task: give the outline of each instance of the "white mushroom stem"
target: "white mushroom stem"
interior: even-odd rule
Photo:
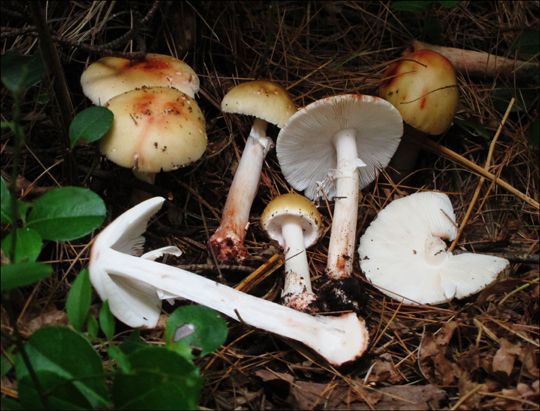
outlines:
[[[304,233],[297,216],[286,216],[282,225],[282,234],[284,243],[285,255],[285,283],[282,293],[282,297],[286,306],[296,309],[301,311],[310,305],[316,298],[312,290],[309,269],[304,241]]]
[[[210,239],[210,244],[219,262],[235,260],[239,262],[250,256],[243,244],[249,221],[251,206],[257,193],[264,158],[273,144],[272,140],[266,136],[267,121],[256,118],[248,138],[232,183],[229,192],[223,212],[220,225]]]
[[[330,279],[337,280],[351,276],[353,266],[358,204],[360,192],[358,166],[366,166],[358,157],[355,129],[346,129],[338,132],[332,139],[337,152],[336,191],[334,210],[326,271]]]
[[[437,237],[431,237],[425,240],[425,260],[428,265],[432,267],[437,267],[444,263],[448,258],[447,247],[445,243],[441,238]]]
[[[216,310],[232,318],[245,323],[301,342],[312,348],[331,363],[337,365],[353,360],[361,356],[367,348],[369,335],[364,320],[351,313],[337,317],[313,316],[247,294],[184,270],[118,251],[136,248],[141,246],[140,228],[145,227],[149,218],[159,209],[165,199],[157,197],[146,201],[129,210],[112,223],[97,237],[91,252],[90,275],[92,282],[102,297],[104,280],[110,283],[120,280],[133,284],[135,288],[154,288],[157,295],[163,299],[172,297],[188,299]],[[113,315],[125,318],[131,307],[120,304],[117,298],[114,303],[110,305]],[[130,326],[140,326],[130,322]],[[157,318],[154,324],[146,324],[155,327]],[[150,252],[146,256],[154,254]]]

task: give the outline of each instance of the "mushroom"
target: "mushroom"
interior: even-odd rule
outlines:
[[[306,249],[317,241],[321,233],[322,217],[312,202],[298,194],[290,193],[278,196],[269,203],[263,212],[260,219],[261,225],[270,238],[277,241],[285,251],[285,284],[281,295],[285,306],[304,312],[315,312],[313,304],[317,296],[312,292]]]
[[[459,99],[459,95],[455,70],[448,59],[436,52],[429,50],[421,50],[405,57],[391,64],[386,71],[379,88],[379,96],[393,104],[401,114],[405,122],[420,132],[432,135],[441,134],[449,128],[455,116]],[[410,141],[409,133],[410,129],[406,128],[400,145],[390,164],[400,175],[394,176],[403,179],[413,172],[420,148]]]
[[[133,168],[135,175],[139,178],[153,184],[156,172],[174,170],[188,165],[196,161],[204,154],[207,144],[204,116],[195,100],[182,92],[173,88],[161,87],[143,88],[122,93],[108,101],[105,105],[115,114],[112,127],[99,143],[101,152],[110,160],[123,167]]]
[[[131,61],[127,59],[112,57],[105,57],[91,64],[83,73],[81,77],[81,84],[85,95],[96,105],[103,105],[112,98],[131,90],[144,87],[173,87],[193,98],[199,89],[199,81],[198,77],[191,67],[182,61],[171,56],[148,53],[143,61]]]
[[[461,299],[477,292],[492,284],[509,263],[506,259],[492,256],[468,253],[455,255],[447,251],[447,246],[444,240],[453,241],[457,233],[454,211],[448,195],[440,192],[420,192],[393,201],[380,212],[361,238],[358,250],[361,268],[368,280],[381,290],[384,294],[408,304],[440,304],[455,298]]]
[[[296,107],[285,89],[270,81],[261,80],[243,83],[231,89],[225,96],[222,102],[222,108],[223,112],[251,115],[256,117],[253,124],[229,191],[219,227],[211,237],[208,244],[219,262],[241,262],[249,257],[249,253],[243,243],[249,222],[250,209],[257,192],[263,162],[267,153],[273,146],[273,141],[266,135],[267,121],[282,128],[288,118],[296,112]]]
[[[358,358],[367,350],[369,337],[364,320],[351,313],[335,316],[313,316],[255,297],[182,269],[150,260],[165,251],[178,254],[179,250],[174,247],[152,251],[140,257],[135,256],[141,253],[144,242],[142,235],[150,218],[160,209],[164,201],[163,197],[156,197],[145,201],[130,209],[115,220],[96,237],[91,251],[89,269],[91,281],[101,298],[109,301],[111,312],[121,321],[132,327],[156,327],[161,305],[159,299],[184,298],[209,307],[246,324],[302,342],[313,349],[332,364],[339,365]]]
[[[402,119],[398,111],[388,101],[372,96],[355,94],[329,97],[314,102],[300,110],[289,119],[278,135],[276,152],[284,176],[293,187],[312,200],[323,195],[330,200],[335,200],[326,272],[329,280],[320,290],[327,300],[336,300],[338,305],[357,310],[358,304],[354,297],[349,297],[360,284],[351,275],[353,266],[357,217],[360,191],[374,180],[379,170],[387,165],[398,146],[403,129]]]

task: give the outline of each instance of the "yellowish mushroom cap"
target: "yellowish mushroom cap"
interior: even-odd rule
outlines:
[[[271,238],[277,241],[283,246],[283,238],[281,230],[282,222],[289,216],[297,217],[304,233],[304,244],[306,248],[310,246],[316,242],[321,234],[322,218],[319,212],[313,203],[308,199],[301,195],[293,193],[287,193],[279,196],[273,199],[266,207],[261,216],[260,221],[263,228]]]
[[[134,168],[138,171],[149,173],[174,170],[197,161],[203,154],[207,145],[204,116],[195,100],[176,89],[164,87],[154,87],[129,91],[113,98],[106,105],[114,114],[114,121],[110,130],[100,141],[100,151],[119,166]]]
[[[379,95],[397,108],[406,123],[423,132],[433,135],[441,134],[449,128],[454,118],[457,108],[459,97],[456,74],[453,65],[447,58],[436,52],[429,50],[420,50],[390,65],[385,74],[379,90]]]
[[[91,64],[84,72],[81,77],[81,84],[85,95],[96,105],[103,105],[115,96],[137,88],[148,87],[172,87],[178,89],[192,98],[199,89],[199,81],[198,77],[192,68],[182,61],[171,56],[155,54],[147,54],[145,60],[132,62],[127,59],[112,57],[105,57]]]
[[[258,80],[240,84],[231,89],[225,96],[222,102],[222,112],[251,115],[276,125],[281,128],[285,123],[298,109],[291,99],[288,93],[282,86],[266,80]]]

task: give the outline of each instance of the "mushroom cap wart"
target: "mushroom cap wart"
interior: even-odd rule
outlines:
[[[510,263],[506,260],[498,257],[470,253],[455,255],[447,251],[443,239],[451,241],[455,239],[457,232],[453,207],[447,195],[439,192],[421,192],[393,201],[384,208],[370,225],[360,240],[359,252],[361,269],[369,280],[385,294],[408,304],[439,304],[455,298],[464,298],[477,292],[496,281],[498,275]]]
[[[429,50],[421,50],[389,65],[379,89],[379,95],[394,105],[402,115],[404,121],[420,131],[433,135],[441,134],[449,128],[455,116],[459,99],[459,94],[455,70],[452,64],[447,58],[436,52]]]
[[[291,216],[296,217],[303,230],[304,238],[304,246],[307,248],[314,244],[318,239],[321,232],[322,218],[319,212],[313,203],[302,195],[291,193],[287,193],[279,196],[273,199],[267,206],[263,212],[260,219],[261,224],[270,237],[275,240],[283,247],[283,238],[281,226],[285,219]]]
[[[394,106],[381,98],[358,94],[333,96],[316,101],[301,109],[289,119],[278,135],[276,146],[276,152],[283,173],[288,182],[298,191],[303,191],[306,197],[314,199],[318,196],[319,184],[327,179],[330,170],[336,169],[337,165],[336,151],[332,139],[340,130],[351,129],[356,130],[356,140],[358,148],[358,156],[367,166],[359,168],[359,189],[364,188],[374,180],[379,170],[386,167],[398,146],[403,132],[403,124],[401,116]],[[336,195],[335,184],[326,184],[325,194],[329,199]]]
[[[207,141],[204,116],[195,100],[176,89],[164,87],[153,87],[129,91],[111,99],[106,105],[114,114],[113,126],[100,141],[100,151],[118,165],[129,168],[133,167],[142,172],[153,173],[174,170],[197,161],[205,152]]]
[[[281,128],[285,123],[297,110],[297,108],[287,91],[281,86],[275,83],[265,80],[256,80],[242,83],[232,88],[224,97],[222,101],[222,112],[251,115],[276,125]]]
[[[115,96],[137,88],[148,87],[173,87],[193,98],[199,89],[199,78],[192,68],[182,61],[171,56],[148,53],[143,61],[131,61],[127,59],[112,57],[105,57],[91,64],[83,73],[81,77],[81,84],[85,95],[96,105],[103,105]]]

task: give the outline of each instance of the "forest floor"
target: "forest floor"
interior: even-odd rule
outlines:
[[[448,194],[454,206],[458,225],[465,225],[456,249],[501,256],[510,260],[510,267],[494,285],[467,298],[433,306],[404,305],[384,295],[366,280],[356,260],[353,273],[366,285],[364,315],[370,334],[369,352],[351,366],[336,368],[300,344],[228,319],[229,336],[222,348],[197,362],[205,379],[200,409],[488,409],[492,410],[539,409],[539,215],[540,167],[538,145],[538,69],[534,75],[458,73],[460,101],[454,124],[448,131],[432,140],[458,154],[452,158],[434,150],[422,152],[413,179],[403,183],[384,173],[365,189],[358,210],[357,240],[382,208],[392,201],[418,191],[437,190]],[[313,1],[201,1],[197,2],[161,2],[151,20],[141,27],[139,38],[150,52],[176,56],[190,65],[200,77],[201,89],[196,98],[206,118],[208,146],[202,158],[194,165],[157,176],[153,194],[164,195],[169,201],[145,234],[148,249],[174,244],[184,252],[174,263],[206,277],[223,281],[236,288],[257,267],[261,276],[276,270],[256,286],[244,289],[252,295],[279,302],[284,267],[265,264],[282,249],[268,239],[258,222],[262,212],[272,197],[293,191],[282,174],[274,149],[267,155],[245,242],[252,257],[241,267],[216,265],[205,244],[217,228],[228,191],[253,119],[222,113],[219,106],[225,93],[234,85],[253,79],[269,79],[286,88],[299,108],[327,96],[356,93],[375,95],[389,62],[401,57],[408,44],[415,39],[450,47],[479,51],[538,63],[538,42],[532,55],[526,47],[531,30],[538,37],[540,11],[538,2],[458,2],[448,8],[436,1],[417,12],[395,9],[395,2]],[[80,77],[86,66],[104,55],[75,45],[75,41],[96,47],[118,39],[129,30],[135,17],[149,12],[153,2],[79,2],[47,2],[47,20],[57,35],[73,41],[57,43],[75,113],[92,105],[81,91]],[[59,109],[55,99],[39,105],[28,92],[23,108],[23,125],[27,138],[20,162],[20,197],[29,201],[51,188],[70,184],[66,169],[60,165],[63,153]],[[21,333],[26,336],[43,324],[66,324],[65,299],[74,277],[88,264],[89,246],[97,232],[78,241],[46,244],[39,259],[54,266],[54,274],[47,280],[17,291]],[[103,227],[130,207],[131,189],[138,184],[130,172],[101,157],[96,143],[77,147],[73,184],[84,185],[102,196],[109,214]],[[333,204],[322,201],[319,207],[326,231],[318,243],[307,251],[315,292],[323,282]],[[31,54],[38,48],[37,37],[21,32],[2,36],[2,49]],[[9,182],[12,163],[12,135],[3,132],[1,147],[2,176]],[[488,179],[482,184],[480,175],[460,159],[484,168],[489,155],[492,162],[485,167],[514,188],[514,193]],[[22,29],[28,25],[23,15],[2,13],[2,26]],[[163,344],[163,327],[140,333],[149,344]],[[2,87],[2,122],[11,117],[12,100]],[[139,51],[139,42],[133,39],[115,51]],[[125,338],[130,328],[119,324],[118,342]],[[279,130],[271,125],[267,133],[275,140]],[[164,317],[175,308],[164,304]],[[93,302],[97,308],[102,303],[96,293]]]

